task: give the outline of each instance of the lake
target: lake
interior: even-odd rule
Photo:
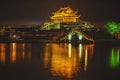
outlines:
[[[87,44],[83,44],[59,43],[0,43],[0,80],[120,80],[120,46],[105,45]]]

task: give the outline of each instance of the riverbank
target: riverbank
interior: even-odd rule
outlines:
[[[44,40],[34,39],[26,40],[22,39],[20,40],[0,40],[0,43],[78,43],[87,44],[91,43],[101,45],[120,45],[120,40],[112,39],[105,39],[97,40],[94,42],[85,41],[81,42],[74,42],[62,41],[56,40],[58,41],[54,40],[56,41],[52,40]]]

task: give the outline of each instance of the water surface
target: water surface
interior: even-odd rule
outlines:
[[[79,44],[61,43],[62,44],[54,43],[0,43],[0,80],[120,80],[120,47],[118,46],[103,45],[87,44]]]

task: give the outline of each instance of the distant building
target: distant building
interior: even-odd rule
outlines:
[[[59,29],[63,29],[61,28],[68,29],[73,29],[71,28],[78,29],[84,29],[82,30],[87,29],[89,29],[95,27],[89,23],[85,21],[80,20],[80,15],[77,15],[77,11],[72,10],[70,7],[63,7],[65,8],[61,8],[55,12],[53,12],[53,16],[50,16],[51,21],[49,22],[44,22],[44,24],[42,28],[40,29],[42,30],[46,30]]]

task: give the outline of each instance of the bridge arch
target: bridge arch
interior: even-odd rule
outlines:
[[[69,33],[68,32],[67,38],[70,42],[71,41],[73,36],[76,35],[77,35],[77,36],[80,42],[83,38],[83,37],[81,33],[77,31],[73,31]]]
[[[82,41],[83,38],[89,41],[94,42],[94,39],[93,38],[86,35],[82,32],[78,30],[74,30],[68,33],[63,37],[60,39],[62,40],[71,42],[73,36],[76,35],[77,35],[77,36],[80,42],[81,41]]]

